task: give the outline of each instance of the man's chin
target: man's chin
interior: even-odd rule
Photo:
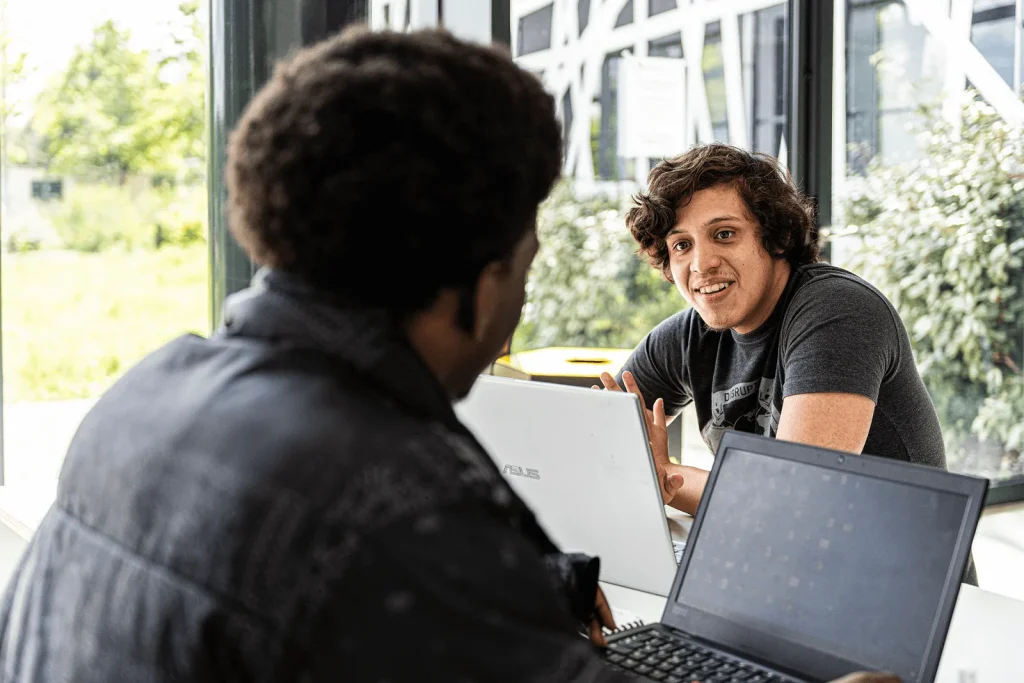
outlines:
[[[713,332],[719,333],[723,333],[732,329],[733,325],[730,324],[730,321],[724,320],[720,318],[702,315],[699,310],[697,312],[706,328]]]

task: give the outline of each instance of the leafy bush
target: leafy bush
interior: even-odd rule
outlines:
[[[167,244],[183,245],[205,240],[206,210],[206,195],[204,187],[154,188],[142,183],[121,185],[95,184],[73,184],[62,203],[53,209],[51,216],[53,225],[65,248],[75,251],[94,253],[116,248],[128,250],[151,249]]]
[[[164,206],[157,212],[156,219],[157,233],[156,246],[171,244],[182,246],[206,241],[208,216],[207,209],[207,195],[205,185],[179,187],[171,191]]]
[[[44,227],[30,227],[22,225],[11,227],[0,231],[0,243],[2,243],[2,250],[8,253],[25,253],[59,246],[61,242],[60,238],[52,228]]]
[[[943,423],[952,460],[967,458],[971,469],[996,475],[1021,472],[1024,443],[1024,377],[1021,372],[1024,335],[1024,147],[1020,133],[1008,126],[990,106],[968,92],[959,125],[952,125],[938,117],[939,108],[922,109],[919,141],[925,155],[914,162],[888,167],[874,160],[849,196],[846,207],[848,227],[863,243],[850,264],[889,296],[908,327],[921,373]]]
[[[541,207],[538,218],[538,233],[541,245],[531,273],[523,322],[514,340],[515,350],[553,346],[576,346],[632,348],[654,325],[687,305],[676,290],[635,254],[636,245],[624,223],[624,213],[616,201],[604,195],[584,196],[575,193],[571,185],[562,183]]]

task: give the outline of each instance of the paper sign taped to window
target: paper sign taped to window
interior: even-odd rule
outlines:
[[[620,157],[661,157],[679,154],[686,149],[686,62],[682,59],[659,57],[642,57],[626,56],[619,61],[618,93],[617,152]]]

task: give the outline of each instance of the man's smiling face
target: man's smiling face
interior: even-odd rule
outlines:
[[[665,238],[669,256],[668,268],[678,289],[710,328],[721,331],[732,329],[742,334],[753,332],[769,318],[784,289],[790,273],[790,265],[784,260],[772,258],[764,248],[761,238],[761,227],[752,216],[737,190],[732,185],[718,185],[694,193],[690,202],[676,211],[676,223]]]

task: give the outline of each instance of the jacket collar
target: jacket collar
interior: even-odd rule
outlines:
[[[466,431],[456,417],[449,396],[411,345],[397,320],[387,311],[358,305],[321,293],[291,274],[263,268],[255,276],[250,287],[227,298],[222,327],[217,331],[218,336],[256,338],[275,343],[327,353],[341,360],[380,387],[395,400],[425,417],[439,420],[462,434]]]

